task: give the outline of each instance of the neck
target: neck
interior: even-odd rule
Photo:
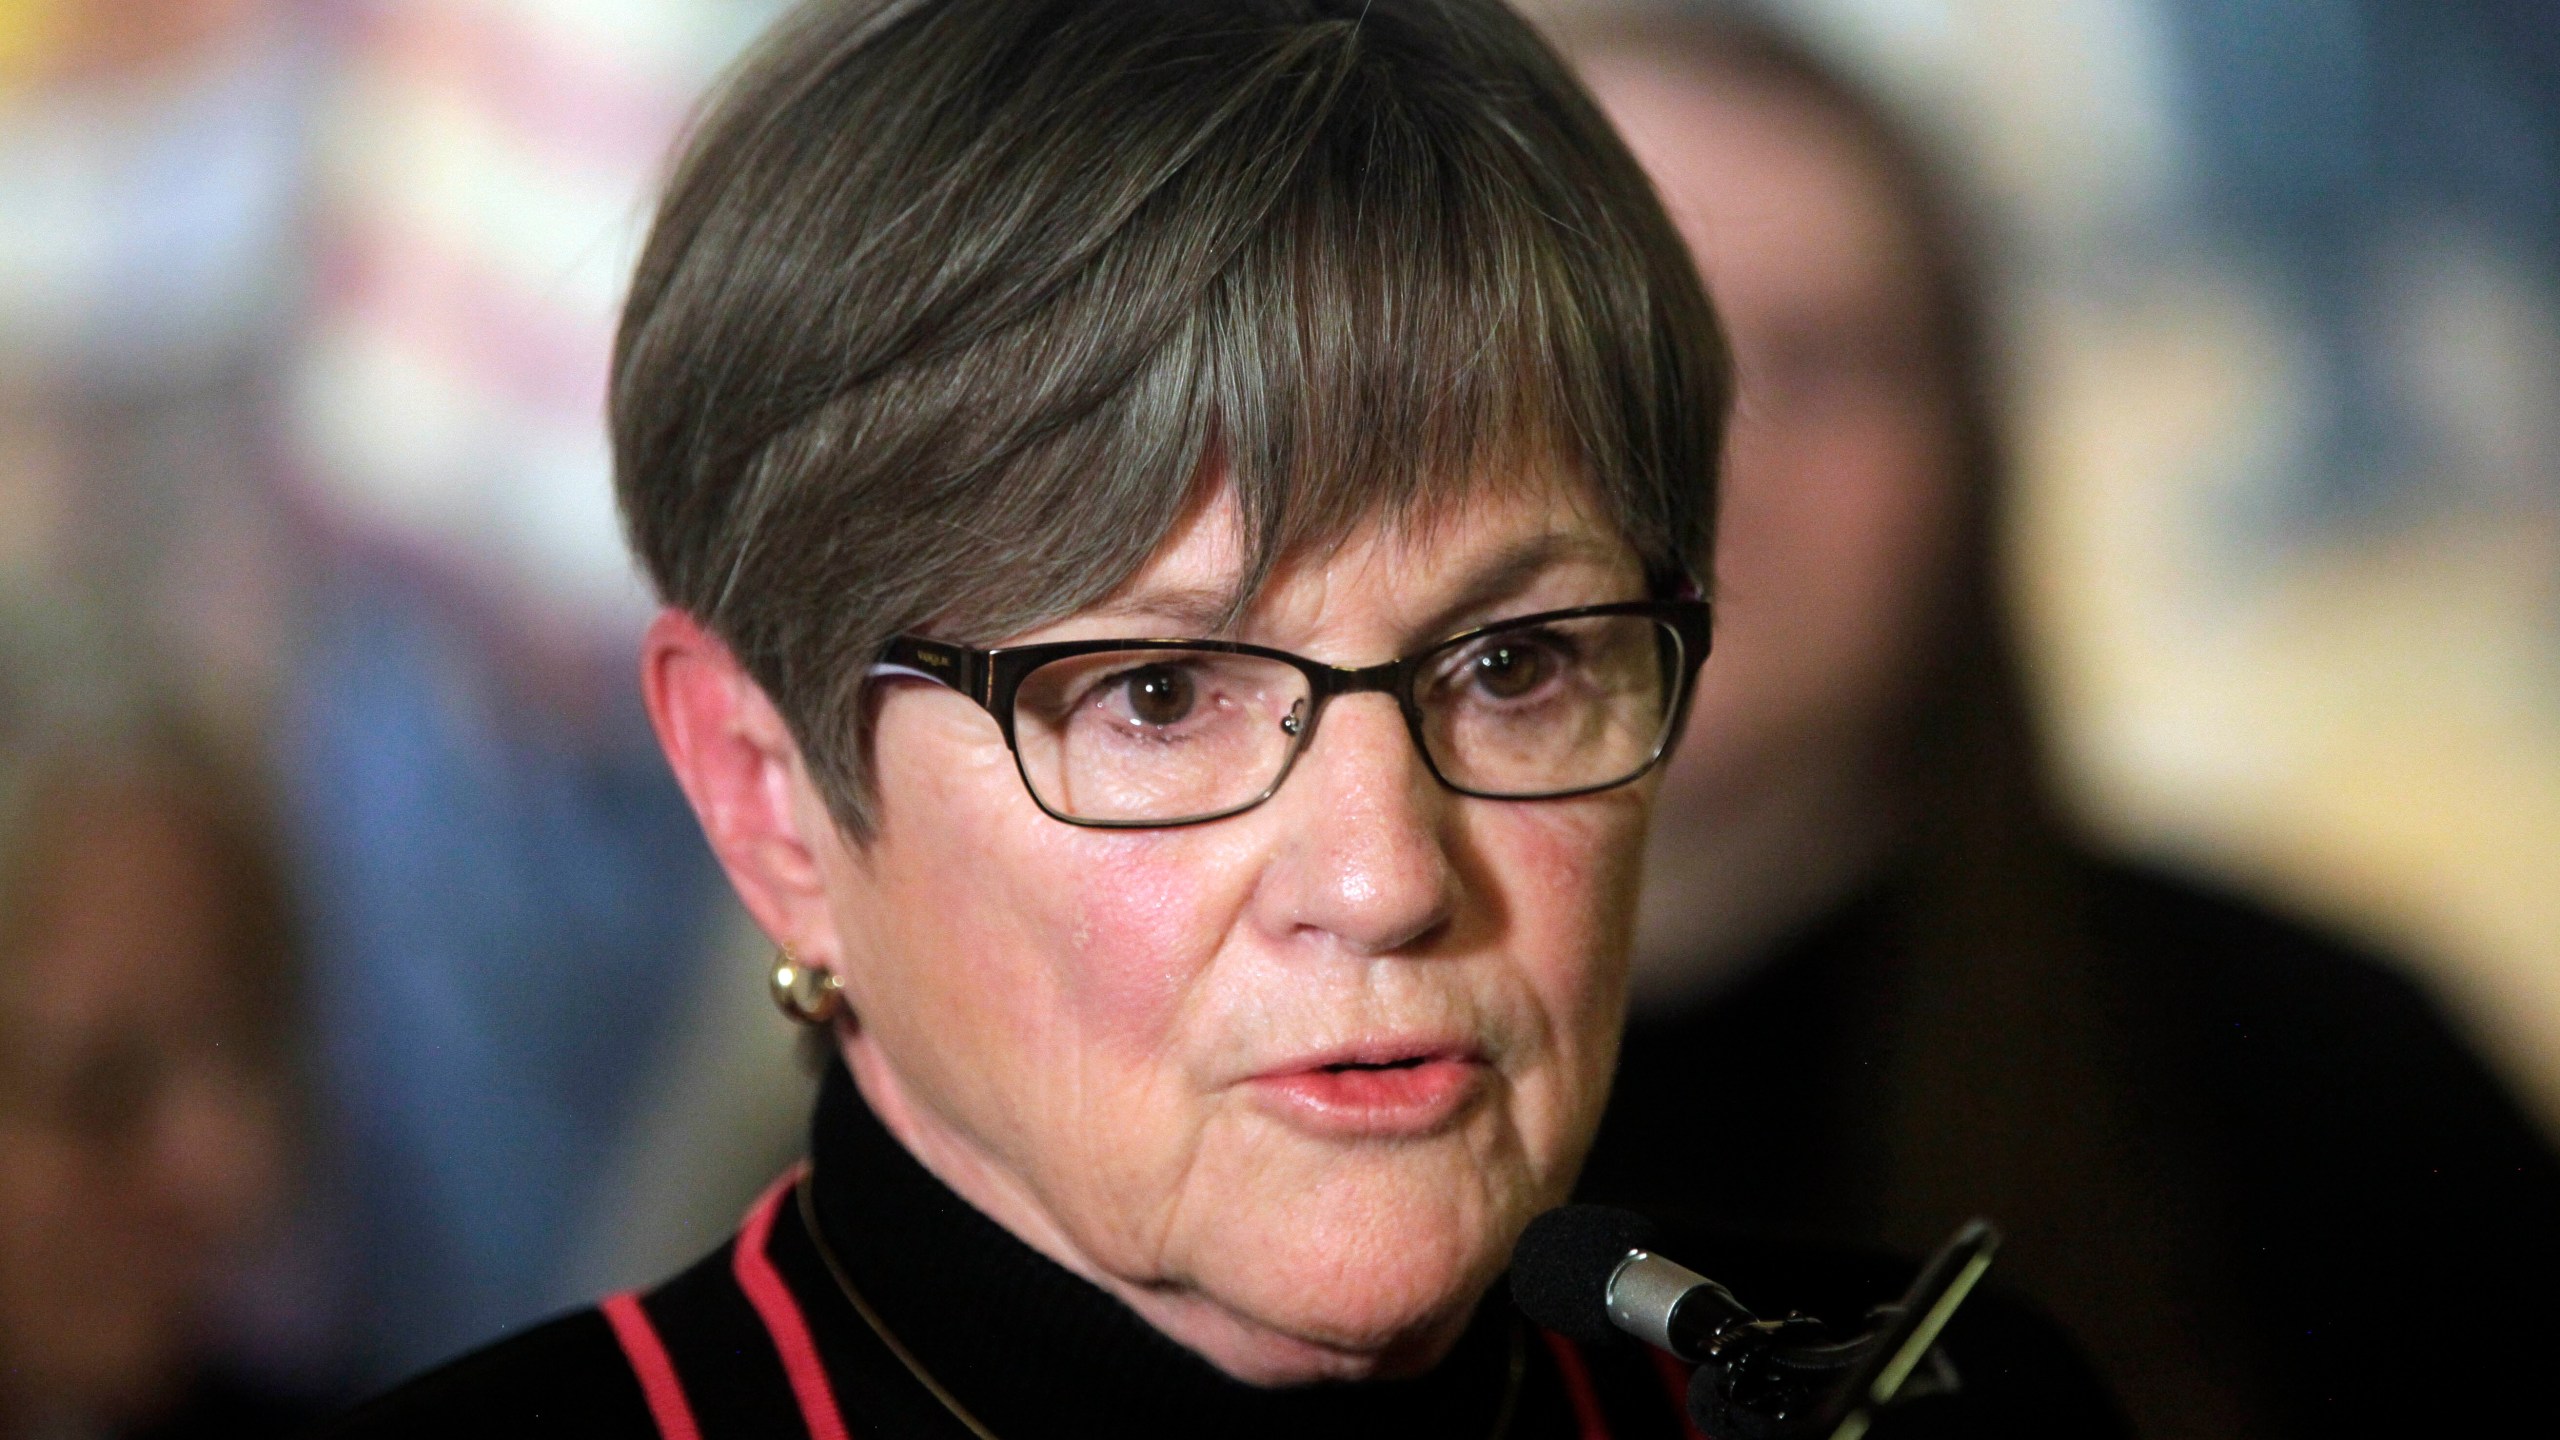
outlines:
[[[1178,1284],[1132,1280],[1095,1263],[1020,1178],[959,1129],[919,1102],[878,1047],[857,1028],[841,1041],[847,1068],[880,1124],[937,1180],[1045,1258],[1121,1302],[1159,1332],[1241,1382],[1263,1386],[1400,1378],[1427,1372],[1448,1353],[1468,1327],[1473,1307],[1461,1308],[1420,1334],[1404,1336],[1377,1350],[1348,1350],[1295,1336],[1228,1309],[1206,1295]]]

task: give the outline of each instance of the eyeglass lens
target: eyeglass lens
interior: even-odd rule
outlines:
[[[1045,807],[1068,818],[1111,824],[1161,824],[1225,814],[1254,803],[1278,784],[1307,735],[1314,709],[1309,677],[1284,660],[1206,650],[1140,649],[1079,655],[1049,662],[1024,677],[1014,704],[1015,742],[1024,777]],[[1412,691],[1429,760],[1449,784],[1468,793],[1504,798],[1534,798],[1620,783],[1648,767],[1662,743],[1680,670],[1677,632],[1646,616],[1584,616],[1489,632],[1430,651],[1416,665]]]
[[[1653,760],[1667,722],[1679,652],[1676,634],[1647,616],[1584,616],[1487,634],[1430,655],[1416,683],[1426,748],[1444,779],[1461,790],[1490,796],[1533,797],[1603,785],[1631,778]]]

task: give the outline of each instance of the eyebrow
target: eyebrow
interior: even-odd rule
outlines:
[[[1103,603],[1084,613],[1096,618],[1159,619],[1170,622],[1166,633],[1156,638],[1208,638],[1227,626],[1235,608],[1233,591],[1225,587],[1202,585],[1170,585],[1143,588]]]
[[[1412,638],[1418,643],[1443,638],[1485,618],[1481,612],[1521,590],[1559,564],[1579,560],[1605,562],[1613,556],[1609,548],[1591,536],[1552,531],[1521,538],[1480,561],[1463,589],[1433,610]],[[1087,613],[1093,617],[1162,621],[1172,627],[1162,638],[1211,638],[1231,629],[1235,614],[1234,593],[1224,586],[1171,584],[1141,588],[1100,605]]]
[[[1550,531],[1527,537],[1497,551],[1480,563],[1464,588],[1434,611],[1413,639],[1418,642],[1434,640],[1493,618],[1482,613],[1491,606],[1520,592],[1541,576],[1563,563],[1579,560],[1605,563],[1613,554],[1610,548],[1589,535]]]

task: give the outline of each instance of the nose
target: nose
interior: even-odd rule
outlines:
[[[1328,705],[1287,783],[1269,805],[1286,831],[1263,878],[1267,919],[1290,933],[1323,938],[1339,949],[1367,956],[1413,949],[1446,927],[1460,902],[1461,884],[1448,847],[1454,797],[1432,777],[1390,696],[1357,695],[1338,698]]]

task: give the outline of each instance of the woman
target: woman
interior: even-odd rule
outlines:
[[[1585,1352],[1484,1301],[1525,1222],[1570,1189],[1613,1067],[1650,769],[1671,740],[1708,633],[1698,592],[1723,397],[1723,358],[1690,262],[1623,149],[1535,36],[1491,0],[838,0],[802,10],[729,85],[675,173],[627,306],[613,393],[621,501],[636,548],[668,605],[645,646],[643,684],[668,757],[743,903],[781,950],[776,989],[834,1048],[806,1168],[776,1184],[721,1253],[646,1296],[622,1296],[460,1362],[359,1414],[349,1434],[442,1433],[549,1422],[601,1434],[1682,1434],[1678,1388],[1637,1351]]]
[[[1952,208],[1910,146],[1872,103],[1788,44],[1731,22],[1628,19],[1575,37],[1584,77],[1654,178],[1697,255],[1734,341],[1738,394],[1726,478],[1717,659],[1665,783],[1636,962],[1639,996],[1613,1109],[1585,1179],[1589,1191],[1910,1249],[1976,1209],[1999,1215],[2013,1237],[2003,1262],[2090,1345],[2142,1430],[2168,1434],[2395,1433],[2454,1428],[2506,1405],[2500,1363],[2525,1374],[2560,1276],[2560,1166],[2423,998],[2367,957],[2228,896],[2088,852],[2047,794],[1994,568],[2001,467],[1980,311]]]
[[[0,605],[0,1440],[65,1435],[184,1437],[273,1432],[309,1417],[300,1407],[212,1364],[224,1284],[283,1204],[290,1093],[289,912],[267,827],[238,776],[91,630],[62,608],[19,599]]]

